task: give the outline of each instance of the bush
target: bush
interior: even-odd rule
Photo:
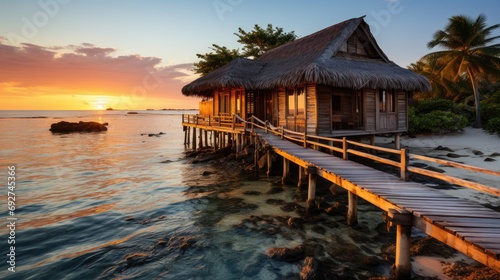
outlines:
[[[484,123],[488,123],[490,119],[496,118],[500,116],[500,104],[482,104],[481,107],[481,118]]]
[[[500,135],[500,117],[497,117],[489,119],[484,127],[487,131],[491,133],[496,133],[499,137]]]
[[[453,112],[455,108],[456,104],[453,101],[445,99],[430,99],[426,100],[422,100],[418,102],[418,103],[415,107],[415,113],[418,114],[422,114],[429,113],[435,111],[448,111]]]
[[[467,118],[449,111],[445,111],[437,110],[422,114],[417,114],[416,110],[410,107],[409,114],[409,131],[411,134],[428,133],[437,133],[435,134],[444,133],[455,132],[463,129],[468,123]]]

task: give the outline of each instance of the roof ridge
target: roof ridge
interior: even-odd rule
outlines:
[[[346,42],[359,26],[365,16],[350,19],[338,24],[340,24],[348,22],[348,25],[344,27],[339,35],[332,39],[330,43],[318,57],[314,62],[319,62],[325,59],[328,59],[334,56],[338,51],[343,43]]]

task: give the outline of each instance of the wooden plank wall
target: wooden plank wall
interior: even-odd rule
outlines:
[[[318,102],[317,109],[317,133],[320,134],[331,133],[331,94],[332,92],[330,87],[323,85],[317,85],[317,98]]]
[[[279,115],[278,124],[280,126],[285,126],[285,128],[287,124],[286,121],[286,93],[285,88],[279,88],[278,91],[278,105],[279,109],[278,117]]]
[[[397,102],[398,122],[397,129],[400,130],[406,130],[408,127],[408,119],[407,104],[407,100],[408,96],[407,93],[403,91],[399,91],[398,93],[397,91]]]
[[[317,134],[317,130],[318,110],[317,98],[316,85],[314,84],[313,84],[306,85],[306,122],[307,133],[310,134]]]
[[[376,98],[376,94],[375,90],[371,89],[365,89],[364,92],[364,102],[365,130],[368,131],[375,131],[376,129],[376,114],[377,116],[376,107],[376,102],[377,102]]]

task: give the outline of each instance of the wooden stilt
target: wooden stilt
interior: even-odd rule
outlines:
[[[235,147],[235,151],[236,153],[240,152],[241,146],[241,135],[239,134],[235,134],[235,140],[236,144]]]
[[[184,145],[188,144],[187,143],[187,127],[185,126],[183,126],[184,136]]]
[[[315,207],[315,195],[316,191],[317,177],[316,170],[314,166],[310,166],[307,168],[308,178],[308,191],[307,208],[310,209],[314,207]]]
[[[371,134],[373,135],[370,135],[370,145],[374,145],[375,143],[375,135]]]
[[[300,188],[304,182],[305,178],[305,168],[301,166],[299,166],[298,177],[298,187]]]
[[[218,150],[219,144],[219,139],[218,134],[220,134],[216,131],[213,131],[213,135],[214,147],[215,150]]]
[[[192,149],[195,150],[196,148],[197,143],[196,138],[197,138],[196,135],[197,137],[196,133],[196,129],[197,128],[193,127],[192,140]]]
[[[397,149],[397,150],[401,149],[400,139],[401,133],[395,133],[394,137],[395,139],[394,138],[395,144],[395,149]]]
[[[199,130],[199,144],[198,146],[201,150],[203,147],[203,131],[200,127]]]
[[[187,127],[187,143],[186,143],[189,147],[190,141],[190,132],[191,128],[189,127]]]
[[[268,150],[267,153],[267,176],[269,177],[271,173],[272,165],[272,161],[271,150]]]
[[[353,192],[348,192],[348,205],[347,220],[347,224],[351,226],[355,225],[358,223],[357,216],[357,198],[356,194],[352,193]]]
[[[208,130],[205,130],[204,132],[205,136],[204,134],[205,138],[205,146],[208,147],[209,146],[208,141]]]
[[[396,250],[395,263],[393,273],[394,279],[410,279],[411,275],[411,263],[410,256],[411,238],[412,216],[411,212],[404,210],[389,209],[387,216],[387,221],[390,226],[396,225]]]
[[[288,180],[289,166],[289,161],[285,158],[283,158],[283,169],[282,184],[286,184],[287,180]]]

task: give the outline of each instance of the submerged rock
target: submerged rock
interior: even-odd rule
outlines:
[[[77,123],[76,122],[72,122],[60,121],[62,122],[55,123],[51,125],[50,131],[54,133],[60,133],[83,132],[98,132],[107,131],[107,127],[103,124],[96,122],[85,122],[81,121]]]
[[[298,246],[294,248],[278,248],[274,247],[269,249],[266,251],[266,255],[270,258],[286,262],[295,262],[300,260],[304,258],[304,250],[303,246]]]

